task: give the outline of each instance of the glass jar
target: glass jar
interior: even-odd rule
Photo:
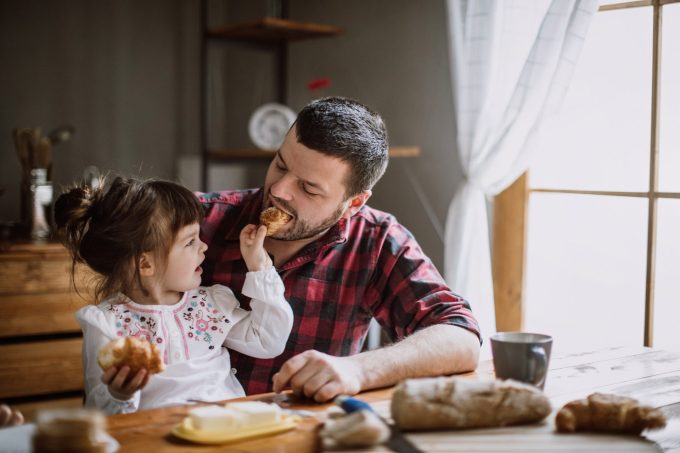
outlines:
[[[32,439],[33,451],[37,453],[55,453],[60,452],[83,453],[105,453],[107,449],[107,435],[105,429],[106,420],[102,412],[86,409],[51,409],[38,412],[35,432]]]

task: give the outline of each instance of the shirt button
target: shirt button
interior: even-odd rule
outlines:
[[[235,368],[231,368],[231,373],[235,375],[236,375],[237,371],[237,369]]]
[[[180,354],[179,353],[175,353],[174,356],[177,360],[178,359],[180,358]]]

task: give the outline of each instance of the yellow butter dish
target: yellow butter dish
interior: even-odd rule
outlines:
[[[294,429],[300,421],[301,417],[283,414],[278,406],[262,403],[240,402],[222,406],[215,405],[200,407],[192,410],[186,418],[172,429],[172,434],[179,438],[193,442],[205,444],[222,444],[271,435]]]

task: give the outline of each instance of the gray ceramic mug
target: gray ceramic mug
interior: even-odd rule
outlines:
[[[544,387],[550,357],[552,342],[552,337],[541,334],[518,332],[502,332],[491,336],[491,346],[496,377],[500,379],[512,379],[531,384],[541,389]]]

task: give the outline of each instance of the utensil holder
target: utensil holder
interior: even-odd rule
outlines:
[[[22,204],[22,220],[30,236],[31,240],[39,242],[47,240],[50,236],[51,229],[49,220],[51,217],[51,206],[53,199],[53,187],[51,182],[47,181],[47,169],[43,168],[35,168],[30,170],[30,181],[26,182],[22,182],[21,192]]]

